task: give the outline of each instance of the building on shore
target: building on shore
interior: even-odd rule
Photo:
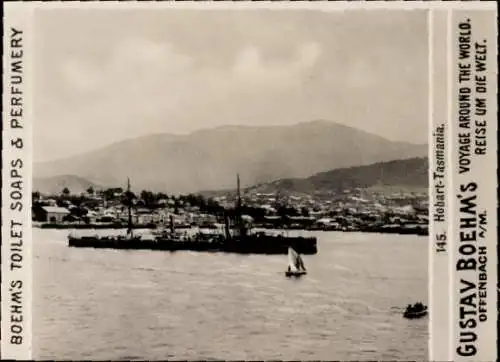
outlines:
[[[37,206],[39,207],[34,207],[33,212],[33,217],[34,221],[45,222],[55,223],[59,223],[63,222],[70,213],[68,209],[62,207],[52,206]]]

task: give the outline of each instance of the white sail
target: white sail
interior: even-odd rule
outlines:
[[[301,257],[299,256],[301,255],[298,255],[297,260],[298,269],[301,271],[306,271],[306,269],[303,261]]]
[[[296,265],[295,260],[296,262],[296,253],[290,246],[288,249],[289,268],[289,270],[293,272],[297,271]]]
[[[306,270],[302,259],[298,254],[293,248],[289,247],[288,249],[289,267],[290,271],[294,272],[299,271],[304,271]]]

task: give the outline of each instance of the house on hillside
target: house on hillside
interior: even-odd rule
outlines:
[[[95,223],[97,222],[98,214],[96,211],[90,210],[87,209],[87,215],[86,213],[85,217],[87,221],[87,222],[91,223]]]
[[[64,220],[71,212],[67,209],[62,207],[52,206],[39,206],[33,208],[33,217],[34,221],[44,222],[59,223],[63,222]]]
[[[57,202],[56,200],[51,198],[46,198],[48,199],[43,200],[43,204],[45,204],[49,206],[57,206]]]
[[[406,206],[395,207],[394,206],[392,210],[394,214],[402,216],[414,215],[416,213],[415,210],[412,205],[404,205]]]

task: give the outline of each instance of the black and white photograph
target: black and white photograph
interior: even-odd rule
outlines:
[[[36,9],[33,24],[33,172],[31,198],[33,253],[33,359],[38,360],[426,360],[428,356],[429,114],[429,51],[428,10],[214,7],[196,7]]]

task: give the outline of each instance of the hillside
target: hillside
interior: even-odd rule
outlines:
[[[340,191],[347,189],[357,188],[382,190],[385,189],[418,189],[423,190],[428,187],[428,158],[412,158],[410,159],[398,160],[355,167],[337,169],[320,173],[305,179],[285,179],[269,183],[262,184],[249,188],[255,192],[261,192],[265,193],[281,191],[289,191],[310,194],[316,191]]]
[[[170,193],[180,193],[233,188],[235,183],[235,173],[240,173],[243,187],[286,178],[303,178],[327,170],[371,164],[376,162],[422,156],[427,155],[427,146],[391,141],[363,131],[335,123],[324,121],[314,121],[290,126],[251,127],[247,126],[228,126],[198,131],[188,135],[157,134],[119,142],[104,148],[77,156],[34,165],[34,177],[52,177],[60,175],[77,175],[91,182],[106,186],[123,185],[129,175],[134,189],[148,189]]]
[[[33,191],[37,191],[43,194],[60,194],[64,188],[68,188],[72,194],[79,194],[86,191],[90,187],[96,189],[100,187],[96,184],[83,178],[73,175],[62,175],[58,176],[43,178],[33,178]]]

